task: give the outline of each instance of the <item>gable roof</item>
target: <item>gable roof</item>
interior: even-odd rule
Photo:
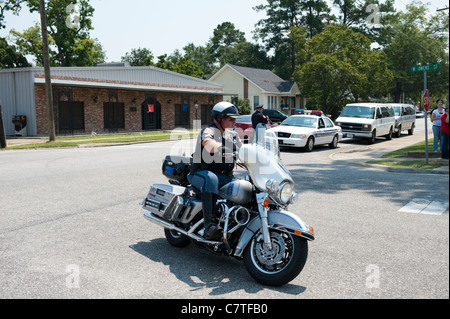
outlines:
[[[209,79],[210,81],[214,81],[214,78],[220,73],[227,68],[231,69],[238,73],[252,83],[260,88],[264,91],[272,93],[290,93],[292,89],[295,84],[295,81],[284,80],[271,71],[266,69],[258,69],[227,64]]]

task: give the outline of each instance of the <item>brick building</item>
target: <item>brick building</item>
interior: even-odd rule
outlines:
[[[96,132],[121,132],[155,130],[170,130],[178,127],[192,128],[195,120],[201,120],[203,125],[209,123],[212,106],[216,103],[222,101],[223,85],[152,67],[103,66],[101,67],[65,67],[51,68],[51,72],[56,133],[59,135]],[[48,135],[48,116],[43,67],[0,70],[0,103],[2,107],[6,135],[14,135],[15,131],[11,120],[13,115],[25,115],[27,119],[27,126],[23,133],[28,136]]]

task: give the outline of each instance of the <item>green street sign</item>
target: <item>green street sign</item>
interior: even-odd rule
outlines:
[[[431,64],[429,65],[425,65],[415,66],[411,67],[411,72],[415,72],[430,71],[440,70],[440,64]]]

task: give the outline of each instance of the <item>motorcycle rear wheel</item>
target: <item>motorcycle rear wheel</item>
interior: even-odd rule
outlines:
[[[173,246],[181,248],[188,246],[190,243],[190,238],[176,231],[177,230],[164,229],[165,236],[168,242]]]
[[[306,262],[308,253],[308,244],[306,239],[284,232],[272,231],[270,234],[273,248],[272,251],[265,249],[262,240],[258,241],[261,237],[258,232],[254,237],[251,242],[246,248],[244,255],[244,263],[249,274],[257,281],[262,284],[270,286],[281,286],[291,281],[297,277],[302,270]]]

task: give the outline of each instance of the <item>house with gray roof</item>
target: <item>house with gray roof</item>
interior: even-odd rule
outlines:
[[[299,88],[295,81],[288,80],[284,80],[269,70],[262,69],[258,69],[226,64],[208,80],[223,85],[224,89],[224,100],[232,101],[236,98],[242,98],[250,100],[250,105],[254,108],[259,105],[263,105],[268,109],[275,109],[283,111],[288,114],[293,114],[295,110],[304,106],[305,102],[300,95],[301,93]]]

